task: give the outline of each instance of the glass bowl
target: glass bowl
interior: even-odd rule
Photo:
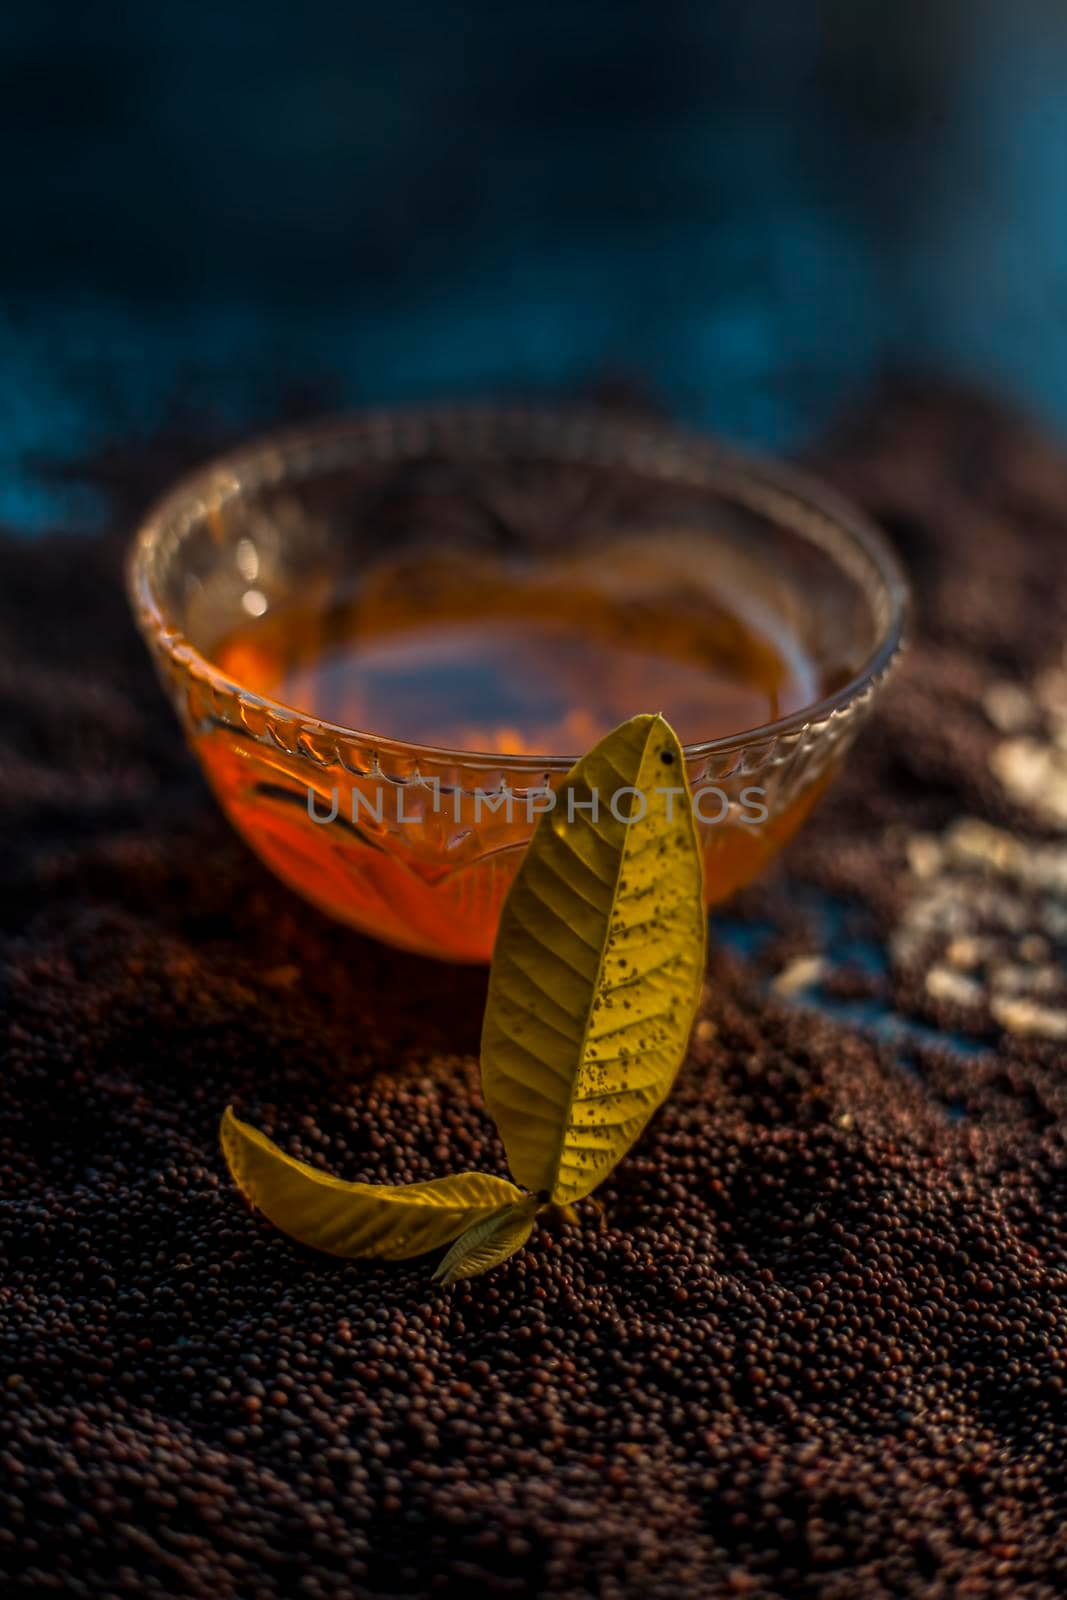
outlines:
[[[293,605],[325,607],[354,589],[383,557],[417,564],[446,551],[458,561],[505,558],[531,568],[585,551],[608,571],[623,541],[655,553],[680,537],[732,592],[802,649],[814,668],[812,699],[782,717],[685,745],[690,784],[713,797],[701,802],[708,902],[718,902],[752,879],[808,816],[869,713],[901,644],[907,601],[902,571],[879,533],[861,514],[792,470],[751,460],[668,426],[606,415],[484,408],[366,415],[277,434],[201,469],[155,507],[139,530],[127,572],[137,622],[210,784],[234,826],[278,877],[325,911],[386,942],[446,960],[480,962],[491,956],[500,906],[546,797],[583,749],[507,754],[413,744],[381,731],[340,725],[259,692],[231,653],[220,666],[220,643],[253,618],[277,616]],[[661,707],[634,704],[627,714]]]

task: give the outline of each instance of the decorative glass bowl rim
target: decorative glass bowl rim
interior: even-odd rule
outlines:
[[[797,469],[667,423],[603,411],[487,404],[362,412],[271,432],[215,459],[182,478],[145,514],[127,561],[127,586],[136,618],[145,637],[179,675],[191,675],[204,686],[304,735],[372,746],[377,752],[407,761],[443,762],[499,772],[541,770],[547,774],[569,770],[578,755],[485,752],[418,744],[332,722],[257,693],[226,674],[190,642],[168,613],[158,582],[189,532],[242,494],[290,483],[296,486],[319,473],[359,463],[416,461],[436,451],[456,460],[526,459],[623,468],[666,484],[708,489],[809,540],[851,573],[868,593],[876,588],[879,637],[867,659],[843,686],[786,716],[736,733],[683,746],[688,763],[762,746],[845,715],[884,679],[904,643],[909,615],[909,589],[902,568],[876,524],[836,492]]]

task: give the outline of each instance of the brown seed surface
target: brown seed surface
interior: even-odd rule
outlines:
[[[1067,600],[1067,465],[1023,427],[964,397],[916,391],[890,398],[833,453],[833,473],[891,523],[920,584],[920,638],[879,720],[783,871],[748,893],[735,915],[773,930],[761,955],[712,954],[708,1001],[676,1094],[576,1227],[539,1227],[530,1248],[493,1274],[444,1292],[430,1282],[431,1262],[378,1266],[321,1259],[297,1248],[240,1204],[214,1143],[219,1110],[230,1100],[295,1154],[355,1179],[407,1181],[504,1159],[478,1096],[475,1055],[485,978],[396,957],[328,924],[280,889],[218,822],[154,686],[118,589],[119,539],[0,546],[1,682],[9,758],[1,765],[4,1065],[0,1086],[0,1561],[4,1595],[255,1597],[427,1596],[700,1597],[1058,1596],[1067,1590],[1063,1461],[1067,1340],[1067,1059],[1061,1039],[1002,1026],[996,1016],[1059,1010],[1067,923],[1049,827],[995,777],[1000,730],[983,706],[994,681],[1034,682],[1059,659]],[[774,994],[774,974],[815,957],[812,993]],[[910,1031],[873,1039],[863,1021],[891,1000]],[[861,941],[896,954],[872,976]],[[966,976],[968,1004],[932,967]],[[967,816],[999,834],[957,830]]]

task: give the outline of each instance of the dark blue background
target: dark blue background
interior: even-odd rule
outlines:
[[[989,382],[1067,424],[1067,8],[1056,0],[827,0],[633,4],[627,0],[509,5],[140,4],[10,5],[0,10],[0,146],[3,168],[0,268],[0,520],[21,529],[92,520],[97,506],[75,486],[60,496],[44,465],[159,426],[175,398],[221,428],[252,427],[292,406],[293,383],[328,406],[484,393],[546,393],[627,378],[686,419],[777,447],[795,447],[888,363],[944,368]]]

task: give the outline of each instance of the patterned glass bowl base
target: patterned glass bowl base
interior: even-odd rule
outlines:
[[[688,560],[689,610],[705,578],[801,653],[813,671],[810,702],[754,727],[686,743],[689,781],[698,792],[709,904],[723,899],[756,876],[806,817],[853,742],[900,648],[907,604],[904,578],[880,535],[858,512],[789,470],[754,462],[667,427],[592,415],[484,409],[372,415],[280,434],[211,465],[175,489],[146,519],[130,555],[129,587],[136,618],[222,809],[256,852],[286,883],[327,912],[392,944],[445,960],[488,961],[502,900],[541,810],[581,747],[540,754],[479,752],[373,734],[273,698],[222,644],[253,619],[283,616],[295,606],[328,614],[388,560],[418,570],[498,562],[529,574],[581,556],[606,573],[623,569],[623,551]]]

